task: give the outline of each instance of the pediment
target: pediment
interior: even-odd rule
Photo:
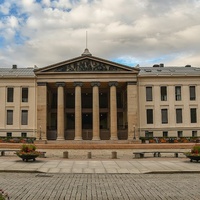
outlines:
[[[35,73],[68,73],[87,72],[101,72],[121,72],[119,71],[126,72],[133,72],[138,73],[139,70],[134,68],[123,65],[92,56],[81,56],[76,58],[62,62],[55,64],[42,68],[35,70]]]

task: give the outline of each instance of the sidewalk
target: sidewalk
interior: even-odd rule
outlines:
[[[102,173],[100,174],[109,173],[129,173],[133,174],[156,173],[200,173],[200,163],[196,162],[190,162],[190,160],[186,158],[155,158],[133,159],[125,159],[127,160],[119,159],[103,159],[105,160],[89,159],[77,160],[77,159],[45,158],[39,158],[34,162],[30,161],[28,162],[24,162],[17,157],[0,157],[0,172],[23,172],[60,173]]]

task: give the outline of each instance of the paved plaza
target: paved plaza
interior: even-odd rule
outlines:
[[[0,157],[0,188],[9,194],[10,199],[17,200],[43,200],[48,199],[57,200],[94,200],[98,199],[103,200],[146,200],[180,199],[199,200],[200,196],[199,192],[200,188],[199,182],[200,176],[200,163],[196,162],[191,162],[182,153],[179,158],[174,158],[172,154],[165,154],[161,157],[153,157],[147,154],[147,158],[137,159],[133,157],[133,150],[117,150],[118,155],[118,159],[111,159],[111,154],[112,150],[100,150],[92,151],[92,158],[88,160],[87,156],[88,150],[69,150],[69,159],[63,158],[63,150],[45,150],[48,158],[39,158],[34,162],[24,162],[15,155],[8,154]]]
[[[0,173],[0,186],[4,191],[8,193],[11,200],[88,200],[170,200],[199,200],[200,196],[199,192],[200,188],[199,182],[200,174],[52,174],[30,173]]]
[[[0,157],[0,172],[31,172],[54,173],[90,173],[94,174],[97,173],[101,174],[108,173],[131,173],[135,174],[146,173],[167,173],[172,172],[176,173],[179,172],[183,172],[187,173],[192,172],[200,173],[200,163],[194,162],[191,163],[188,158],[157,158],[135,159],[124,160],[122,159],[96,160],[86,159],[82,160],[64,159],[57,159],[39,158],[34,162],[30,161],[28,162],[24,162],[17,157],[5,158]]]

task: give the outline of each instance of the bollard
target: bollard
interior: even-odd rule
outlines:
[[[113,151],[115,152],[112,152],[112,159],[117,159],[117,152]]]
[[[91,152],[88,152],[87,157],[89,159],[93,158],[92,157],[92,156]]]
[[[68,151],[64,151],[66,152],[63,152],[63,158],[68,158]]]

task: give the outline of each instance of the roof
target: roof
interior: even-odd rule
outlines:
[[[11,68],[0,68],[0,77],[35,77],[34,70],[34,68],[19,68],[15,69]]]
[[[140,67],[139,77],[140,76],[172,76],[184,76],[182,75],[189,76],[199,76],[200,74],[200,68],[196,67]]]

